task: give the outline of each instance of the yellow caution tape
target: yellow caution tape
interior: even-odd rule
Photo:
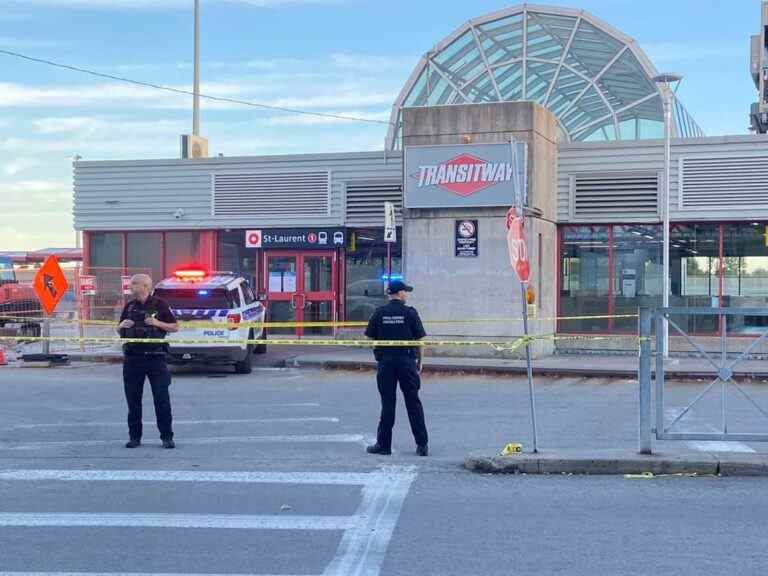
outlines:
[[[225,340],[201,339],[162,339],[140,338],[122,338],[115,336],[19,336],[0,336],[0,341],[12,341],[35,342],[40,341],[94,343],[140,343],[169,344],[175,346],[182,346],[186,344],[203,345],[269,345],[358,347],[365,348],[388,347],[402,347],[421,348],[447,346],[464,347],[488,346],[499,352],[512,352],[524,345],[539,341],[578,340],[598,341],[614,339],[611,337],[541,335],[537,336],[520,336],[510,340],[422,340],[418,341],[406,340],[378,341],[358,339],[308,339],[304,338],[246,339]]]
[[[508,443],[502,450],[500,454],[503,456],[508,456],[522,453],[523,449],[523,445],[520,443]]]
[[[369,323],[362,321],[311,321],[295,322],[291,321],[281,322],[241,322],[237,323],[215,322],[203,320],[178,321],[180,326],[188,327],[207,328],[237,327],[244,328],[258,327],[271,328],[364,328]],[[521,318],[498,319],[437,320],[424,320],[423,324],[491,324],[521,322]],[[616,319],[626,319],[637,318],[638,314],[629,314],[627,315],[570,316],[537,318],[538,321],[561,321]],[[57,323],[102,326],[111,326],[116,324],[117,320],[80,320],[74,319],[52,318]],[[39,316],[35,317],[11,316],[0,316],[2,320],[21,322],[39,322],[44,319]]]

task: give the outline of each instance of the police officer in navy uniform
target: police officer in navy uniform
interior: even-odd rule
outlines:
[[[420,346],[391,347],[383,346],[374,348],[374,353],[378,363],[377,380],[382,406],[376,444],[369,446],[366,451],[372,454],[391,455],[392,431],[395,422],[396,400],[396,393],[398,381],[404,398],[413,435],[415,439],[419,456],[428,456],[428,434],[426,428],[423,408],[419,397],[422,351]],[[389,303],[377,309],[369,320],[365,335],[374,340],[389,340],[416,341],[425,337],[426,333],[418,313],[415,308],[406,305],[408,293],[413,291],[412,287],[399,280],[394,280],[388,284]]]
[[[159,342],[126,342],[124,346],[123,382],[128,409],[129,440],[125,448],[136,448],[141,445],[142,431],[142,401],[145,378],[149,379],[153,396],[157,423],[164,449],[175,449],[172,426],[172,415],[169,391],[171,379],[166,360],[167,345]],[[128,302],[121,313],[118,331],[122,338],[161,339],[165,338],[166,333],[179,331],[177,321],[167,303],[152,295],[152,280],[147,274],[137,274],[131,278],[131,289],[134,299]]]

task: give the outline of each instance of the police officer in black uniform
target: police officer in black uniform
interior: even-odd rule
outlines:
[[[149,379],[153,396],[157,423],[164,449],[175,449],[172,426],[172,415],[169,391],[171,380],[170,373],[166,363],[167,345],[162,343],[147,343],[129,342],[124,344],[123,380],[128,409],[129,440],[125,448],[136,448],[141,445],[142,431],[142,400],[145,378]],[[179,331],[177,321],[167,303],[152,295],[152,280],[147,274],[137,274],[131,278],[131,288],[134,299],[128,302],[121,313],[118,331],[122,338],[163,339],[167,333]]]
[[[420,346],[402,347],[390,347],[383,346],[374,348],[374,353],[378,363],[377,382],[382,404],[381,416],[378,431],[376,444],[369,446],[366,451],[372,454],[391,455],[392,430],[395,420],[397,383],[399,382],[405,402],[411,427],[417,446],[417,455],[428,456],[428,438],[422,404],[419,397],[422,351]],[[426,333],[418,313],[414,308],[406,305],[408,293],[414,289],[399,280],[394,280],[388,285],[389,303],[377,309],[369,320],[365,335],[375,340],[419,340],[425,337]]]

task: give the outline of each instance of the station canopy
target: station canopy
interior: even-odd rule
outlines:
[[[468,21],[422,57],[399,96],[393,108],[388,143],[390,148],[401,148],[402,108],[474,103],[535,101],[549,109],[558,118],[561,141],[607,141],[661,138],[664,134],[663,89],[652,80],[658,74],[652,63],[634,40],[584,11],[528,4],[510,8]],[[682,138],[703,136],[703,132],[675,96],[673,108],[673,136]]]

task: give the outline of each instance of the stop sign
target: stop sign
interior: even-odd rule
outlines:
[[[530,277],[530,263],[528,259],[527,248],[525,240],[524,225],[524,219],[521,213],[519,215],[514,207],[508,211],[506,220],[507,234],[507,245],[511,265],[515,272],[520,282],[528,282]]]

